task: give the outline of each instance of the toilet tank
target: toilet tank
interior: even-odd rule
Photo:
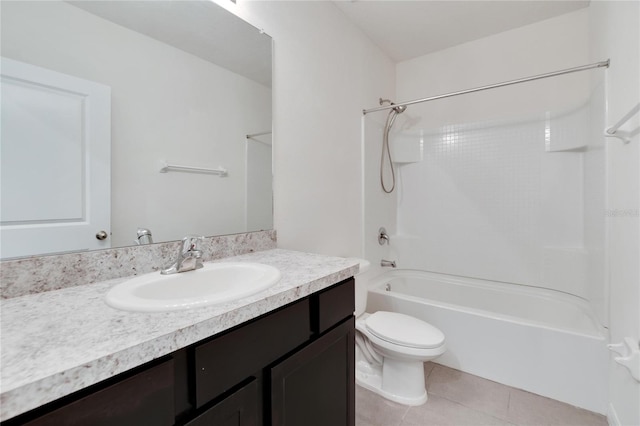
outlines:
[[[370,268],[370,262],[364,259],[357,259],[360,263],[360,268],[359,272],[355,277],[355,316],[357,317],[364,313],[366,308],[367,300],[367,290],[368,274],[367,272]]]

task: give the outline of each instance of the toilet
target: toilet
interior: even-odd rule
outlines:
[[[360,272],[355,276],[356,328],[356,383],[361,386],[390,400],[407,405],[415,406],[424,404],[427,400],[427,395],[424,377],[424,362],[434,359],[445,352],[445,338],[443,333],[435,327],[419,319],[399,313],[382,311],[371,313],[365,313],[367,294],[367,271],[371,263],[365,260],[360,260]]]

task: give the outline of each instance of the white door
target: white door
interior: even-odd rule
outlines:
[[[5,258],[110,247],[110,87],[2,57],[1,61],[0,218],[0,257]],[[107,239],[98,239],[97,234],[102,231],[106,232]]]

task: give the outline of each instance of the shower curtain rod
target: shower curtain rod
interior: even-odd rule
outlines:
[[[610,60],[608,58],[607,60],[577,67],[547,73],[518,79],[460,91],[419,99],[403,102],[398,102],[392,105],[387,105],[363,110],[363,116],[368,113],[391,109],[400,106],[406,106],[424,102],[456,96],[490,89],[512,85],[571,73],[597,68],[604,67],[608,68],[610,64]]]

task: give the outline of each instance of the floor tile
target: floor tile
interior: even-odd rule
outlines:
[[[507,412],[510,387],[466,373],[436,364],[428,378],[427,389],[428,394],[445,398],[469,408],[485,413],[491,416],[503,419],[507,419]]]
[[[428,388],[429,400],[423,406],[409,407],[389,401],[363,388],[356,386],[356,426],[480,426],[484,425],[581,426],[606,426],[607,422],[604,416],[574,407],[557,401],[503,385],[433,363],[426,363],[424,370]]]
[[[402,420],[409,407],[387,400],[374,393],[359,386],[356,386],[356,426],[399,426]]]
[[[425,362],[424,365],[425,379],[427,380],[432,371],[436,365],[437,364],[435,364],[431,362]]]
[[[430,395],[426,404],[416,407],[411,407],[405,415],[403,420],[401,426],[478,426],[492,425],[505,426],[512,425],[504,420],[499,419],[480,411],[469,408],[457,403],[441,397]]]
[[[511,389],[507,420],[519,425],[529,425],[542,426],[546,425],[579,426],[607,426],[607,421],[604,416],[557,401],[517,389]]]

